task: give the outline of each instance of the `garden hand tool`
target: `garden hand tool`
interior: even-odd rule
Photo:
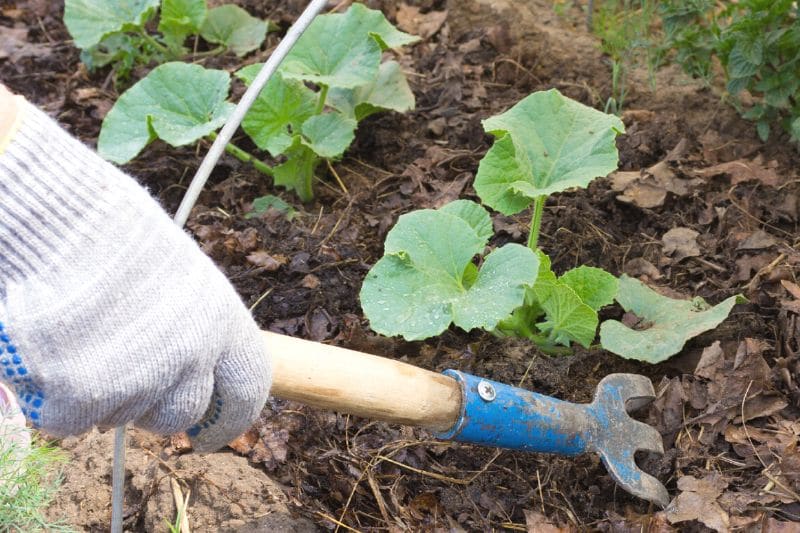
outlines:
[[[641,407],[656,396],[650,379],[634,374],[612,374],[603,378],[597,387],[593,401],[588,404],[575,404],[454,370],[439,374],[404,363],[351,350],[289,337],[269,332],[262,332],[273,357],[273,382],[271,394],[276,397],[384,421],[424,427],[433,431],[438,438],[488,446],[565,455],[576,455],[586,452],[597,452],[613,478],[625,491],[663,507],[669,503],[668,491],[658,480],[639,469],[634,460],[634,453],[640,450],[663,453],[662,437],[655,428],[631,418],[626,410]]]

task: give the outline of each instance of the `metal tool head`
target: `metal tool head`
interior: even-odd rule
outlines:
[[[669,503],[669,496],[665,487],[654,477],[641,470],[635,462],[635,453],[640,450],[664,454],[661,435],[655,428],[631,418],[627,412],[637,409],[650,402],[655,398],[655,392],[651,381],[643,376],[631,374],[611,374],[602,379],[596,390],[594,400],[587,408],[595,417],[596,425],[591,432],[591,446],[600,456],[612,478],[622,487],[630,493],[663,507]]]

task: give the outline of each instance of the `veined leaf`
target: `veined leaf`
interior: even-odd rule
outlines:
[[[293,137],[292,144],[285,152],[287,161],[273,168],[274,184],[295,191],[303,202],[307,202],[313,199],[313,178],[314,172],[321,159],[309,148],[303,143],[299,134]]]
[[[105,159],[122,164],[132,159],[155,138],[159,138],[174,146],[190,144],[221,127],[235,106],[226,101],[230,82],[228,72],[217,70],[207,70],[200,66],[177,62],[160,65],[121,95],[104,120],[98,140],[98,151]]]
[[[354,3],[343,16],[348,17],[362,28],[366,28],[369,33],[376,39],[383,50],[396,48],[419,41],[419,37],[400,31],[387,20],[381,11],[370,9],[360,3]]]
[[[537,324],[537,327],[555,343],[569,346],[570,342],[574,341],[588,348],[595,337],[599,320],[596,311],[586,304],[572,288],[561,282],[547,282],[537,283],[534,290],[539,305],[546,313],[546,321]]]
[[[420,210],[401,216],[396,225],[388,234],[385,245],[385,254],[368,273],[360,294],[362,306],[373,330],[386,335],[401,335],[408,340],[418,340],[439,334],[452,323],[467,331],[477,327],[491,329],[523,302],[526,287],[534,284],[539,260],[529,248],[516,244],[508,244],[488,254],[477,274],[469,267],[473,257],[483,251],[487,240],[486,223],[490,224],[488,213],[476,204],[462,199],[454,206],[433,210]]]
[[[455,200],[439,208],[438,211],[455,216],[468,223],[479,239],[483,239],[484,243],[488,241],[492,236],[494,232],[491,219],[485,209],[475,202],[467,200]]]
[[[565,97],[554,89],[548,91],[533,93],[502,114],[483,120],[484,129],[498,138],[495,144],[480,164],[474,187],[484,203],[506,214],[513,214],[527,207],[535,197],[554,193],[574,187],[584,187],[595,178],[609,173],[617,168],[618,154],[615,144],[615,137],[625,129],[619,117],[603,113]]]
[[[371,10],[360,4],[354,4],[344,13],[317,16],[308,29],[300,38],[284,61],[281,68],[285,78],[297,79],[340,88],[353,88],[372,83],[377,76],[381,57],[381,47],[378,40],[370,34],[383,35],[393,43],[398,38],[387,30],[383,23],[391,27],[380,12]]]
[[[64,22],[76,45],[81,49],[85,49],[97,44],[105,37],[113,33],[141,27],[152,17],[159,5],[160,0],[65,0],[64,15]]]
[[[559,282],[571,288],[580,298],[586,304],[595,311],[612,303],[618,291],[619,282],[616,277],[602,269],[583,265],[568,271],[558,278]]]
[[[389,60],[380,65],[377,78],[372,82],[352,89],[332,88],[328,95],[328,103],[343,113],[359,121],[372,114],[384,110],[391,110],[399,112],[403,112],[413,109],[415,105],[415,98],[397,61]]]
[[[209,42],[224,45],[238,56],[242,56],[260,47],[264,40],[268,29],[267,22],[252,16],[245,10],[233,4],[227,4],[209,10],[200,30],[201,37]]]
[[[607,320],[601,325],[600,334],[602,347],[622,357],[653,363],[659,363],[680,352],[687,340],[716,327],[727,317],[734,305],[747,301],[740,295],[733,296],[712,307],[700,298],[692,300],[677,300],[660,295],[636,279],[624,275],[619,278],[619,291],[616,298],[623,308],[641,318],[645,326],[644,329],[634,330],[615,320]]]
[[[355,136],[356,121],[337,112],[332,112],[313,116],[304,122],[301,129],[305,144],[320,156],[329,159],[339,157],[349,147]]]
[[[314,114],[317,99],[317,95],[300,81],[294,80],[284,80],[280,72],[276,72],[258,96],[242,122],[242,127],[260,149],[266,150],[274,157],[284,153],[292,144],[294,135],[300,133],[301,125]],[[263,64],[259,63],[245,67],[237,72],[236,76],[249,85],[255,79]]]
[[[158,30],[163,33],[166,37],[176,45],[180,45],[189,34],[198,34],[208,12],[206,4],[206,0],[163,0],[161,8]]]

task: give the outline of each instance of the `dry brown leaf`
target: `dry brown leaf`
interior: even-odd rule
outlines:
[[[0,60],[4,59],[8,59],[13,63],[17,62],[26,57],[41,56],[48,54],[52,51],[48,45],[27,42],[28,30],[25,28],[9,28],[3,27],[0,33]]]
[[[668,192],[680,196],[686,196],[699,181],[696,179],[688,180],[678,177],[671,166],[676,163],[684,156],[688,145],[686,139],[681,139],[663,160],[640,172],[615,172],[610,175],[612,182],[612,190],[624,193],[617,197],[620,202],[631,203],[642,208],[651,208],[663,205]]]
[[[254,428],[250,428],[250,429],[229,443],[227,445],[241,455],[248,455],[252,450],[258,441],[259,437],[258,431]]]
[[[763,253],[755,255],[747,254],[736,260],[737,271],[735,277],[735,281],[746,281],[751,280],[753,275],[771,263],[775,259],[775,255],[771,253]]]
[[[649,278],[651,280],[657,280],[663,277],[660,273],[657,267],[650,262],[642,258],[635,258],[626,263],[623,270],[629,276],[638,278],[645,277]]]
[[[439,11],[431,11],[424,14],[420,12],[420,8],[403,3],[398,6],[396,14],[397,26],[402,30],[425,39],[429,38],[439,31],[447,18],[447,10]]]
[[[698,177],[707,178],[723,174],[730,176],[732,186],[747,181],[759,181],[766,185],[775,187],[781,185],[783,181],[776,171],[778,165],[777,161],[771,161],[765,164],[761,155],[750,161],[742,159],[727,162],[703,169],[694,172]]]
[[[675,262],[681,261],[683,258],[700,256],[700,250],[697,242],[698,232],[688,228],[681,227],[677,228],[673,228],[663,235],[662,240],[664,253],[671,256]]]
[[[563,527],[555,525],[549,518],[535,510],[527,510],[523,510],[525,518],[526,533],[566,533],[574,530],[569,527]]]
[[[762,533],[800,533],[800,523],[780,521],[771,517],[766,520],[764,528],[762,529]]]
[[[757,230],[744,239],[737,247],[737,251],[742,250],[759,250],[769,248],[778,244],[777,240],[771,235],[761,230]]]
[[[665,511],[668,520],[672,524],[695,520],[718,532],[725,532],[729,530],[730,520],[729,515],[718,504],[717,499],[728,484],[718,473],[713,473],[701,479],[690,476],[681,477],[678,481],[678,489],[682,491],[669,505]]]
[[[781,280],[781,285],[796,299],[800,300],[800,286],[790,281],[786,280]]]
[[[262,248],[251,253],[246,257],[248,261],[257,266],[263,268],[267,271],[274,271],[289,261],[287,257],[280,255],[273,255]]]
[[[724,366],[725,362],[724,357],[724,353],[721,347],[720,341],[715,341],[714,343],[703,350],[701,357],[694,372],[695,375],[701,377],[711,380],[715,379],[720,371],[720,368]]]

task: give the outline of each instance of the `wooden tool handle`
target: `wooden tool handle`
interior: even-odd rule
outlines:
[[[264,338],[273,360],[271,395],[320,408],[333,410],[384,421],[424,427],[438,431],[446,431],[452,428],[459,416],[461,407],[461,387],[453,378],[397,361],[351,350],[264,331]]]

